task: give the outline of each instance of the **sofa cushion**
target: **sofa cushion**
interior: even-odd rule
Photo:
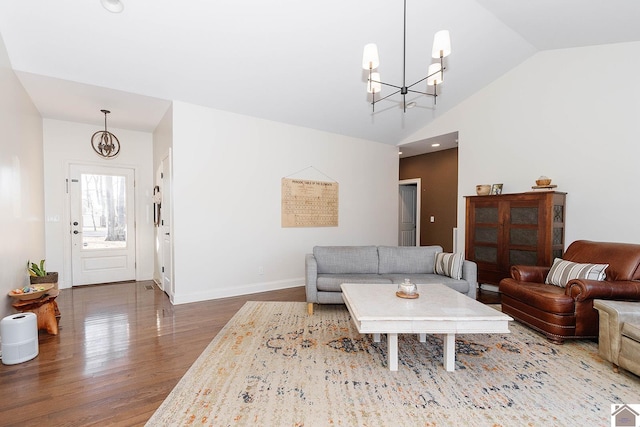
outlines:
[[[435,254],[442,251],[442,247],[436,245],[432,246],[378,246],[379,262],[379,268],[378,272],[381,274],[399,273],[414,274],[429,274],[434,273],[434,260]]]
[[[640,342],[640,325],[634,324],[627,322],[625,322],[622,327],[621,334],[621,335],[633,340],[637,342]]]
[[[378,250],[376,246],[317,246],[313,248],[313,253],[316,258],[318,273],[339,274],[358,274],[369,273],[374,274],[378,272]]]
[[[462,275],[462,269],[464,258],[461,253],[446,253],[442,252],[435,255],[435,270],[436,274],[447,276],[457,280],[461,279]]]
[[[604,280],[606,276],[605,271],[609,264],[593,264],[577,263],[556,258],[546,278],[545,283],[563,287],[565,287],[570,280],[576,279],[599,280]]]
[[[342,292],[340,285],[344,283],[393,283],[388,279],[376,274],[318,274],[317,279],[317,287],[318,291],[335,292]]]

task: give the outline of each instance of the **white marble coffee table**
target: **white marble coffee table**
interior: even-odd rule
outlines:
[[[484,333],[509,333],[508,323],[512,318],[498,311],[441,284],[418,285],[419,298],[413,299],[400,298],[396,296],[397,284],[352,284],[346,283],[341,285],[344,301],[359,332],[363,334],[372,333],[375,342],[379,342],[381,334],[387,334],[388,348],[388,364],[391,371],[398,371],[398,333],[413,333],[418,334],[420,342],[426,342],[426,334],[443,334],[444,367],[448,371],[455,371],[455,334]]]

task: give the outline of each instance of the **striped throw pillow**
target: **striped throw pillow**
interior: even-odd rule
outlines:
[[[563,287],[565,287],[570,280],[574,279],[603,280],[607,277],[605,271],[609,264],[587,264],[577,263],[556,258],[546,278],[545,283]]]
[[[448,276],[454,279],[461,280],[462,274],[463,260],[464,262],[463,254],[459,253],[446,253],[442,252],[435,255],[435,270],[436,274]]]

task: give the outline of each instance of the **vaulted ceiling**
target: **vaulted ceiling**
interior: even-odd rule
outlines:
[[[172,100],[176,100],[395,145],[431,121],[540,50],[640,40],[640,1],[628,0],[407,0],[406,81],[411,82],[426,76],[434,33],[442,28],[450,30],[453,53],[447,58],[445,78],[435,107],[431,97],[416,97],[417,106],[403,113],[399,95],[377,105],[373,114],[365,91],[367,74],[361,67],[363,45],[372,42],[379,44],[381,80],[402,83],[403,7],[402,0],[377,0],[359,1],[327,0],[315,3],[296,0],[123,0],[126,9],[117,15],[104,10],[99,0],[3,0],[0,4],[0,29],[12,66],[43,117],[102,125],[101,108],[110,109],[109,126],[152,132]],[[553,63],[549,66],[549,76],[541,76],[540,84],[553,76]]]

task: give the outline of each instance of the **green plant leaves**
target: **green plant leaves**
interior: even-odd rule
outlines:
[[[28,261],[27,263],[27,267],[28,271],[31,276],[38,276],[42,277],[47,275],[47,273],[45,269],[45,259],[41,259],[39,265],[35,263]]]

